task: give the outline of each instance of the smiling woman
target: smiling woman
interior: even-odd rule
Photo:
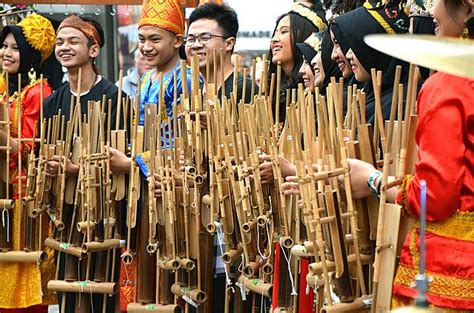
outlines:
[[[17,43],[12,33],[10,33],[5,37],[0,54],[0,58],[2,59],[2,64],[3,70],[9,74],[14,74],[18,72],[20,64],[20,55]]]
[[[292,10],[282,16],[277,20],[275,29],[272,36],[269,57],[271,61],[269,68],[268,79],[270,80],[272,74],[277,72],[277,64],[280,63],[282,72],[280,91],[280,100],[279,104],[273,103],[273,109],[274,113],[277,105],[279,106],[279,121],[285,120],[286,92],[287,89],[297,88],[298,83],[302,82],[299,70],[303,63],[303,55],[297,48],[296,43],[305,41],[312,33],[316,33],[326,28],[326,20],[305,6],[297,3],[293,6]],[[276,97],[273,97],[274,101],[276,101]]]
[[[326,87],[329,85],[331,77],[335,77],[338,81],[342,74],[338,67],[338,64],[331,59],[331,55],[334,47],[333,43],[330,37],[329,29],[326,29],[322,34],[321,42],[320,46],[320,50],[316,56],[311,62],[315,73],[315,87],[318,87],[321,95],[326,95]]]
[[[392,34],[408,32],[409,19],[402,8],[395,3],[381,7],[374,8],[369,4],[337,17],[330,26],[331,35],[334,45],[332,58],[338,65],[341,72],[346,81],[354,74],[355,80],[362,84],[366,97],[366,112],[367,122],[373,123],[375,115],[375,94],[370,73],[371,69],[382,71],[381,100],[382,112],[384,119],[389,119],[396,66],[401,64],[402,68],[400,83],[405,84],[408,80],[408,64],[373,49],[365,44],[363,40],[364,36],[375,33],[387,33]]]
[[[26,164],[27,156],[33,147],[33,142],[19,141],[18,138],[33,138],[35,125],[39,117],[41,98],[41,89],[43,89],[43,96],[47,97],[52,91],[46,80],[40,81],[39,76],[42,72],[43,61],[51,54],[54,47],[55,37],[54,29],[49,21],[41,16],[34,14],[27,17],[17,25],[6,26],[2,31],[0,38],[1,45],[0,58],[4,70],[9,80],[9,85],[0,84],[6,88],[0,91],[0,106],[8,105],[10,114],[9,118],[12,123],[10,138],[4,128],[0,129],[0,146],[5,146],[10,143],[10,151],[9,166],[12,174],[9,182],[13,187],[13,197],[15,205],[8,222],[12,225],[12,241],[7,249],[23,250],[24,246],[18,241],[20,229],[25,229],[20,214],[20,198],[26,195],[19,193],[20,185],[24,185],[26,181],[19,179],[26,176]],[[7,312],[14,308],[16,312],[47,312],[47,304],[54,303],[54,295],[48,292],[46,288],[42,290],[42,280],[46,281],[54,277],[54,259],[51,250],[47,250],[49,260],[39,266],[33,263],[6,263],[0,262],[0,272],[2,276],[2,281],[0,285],[0,311]],[[20,84],[21,106],[18,108],[18,90]],[[3,150],[0,158],[7,158]],[[0,227],[0,232],[6,232],[5,227]],[[21,134],[16,126],[21,124]],[[3,75],[0,80],[4,82]],[[22,168],[21,174],[18,169]]]

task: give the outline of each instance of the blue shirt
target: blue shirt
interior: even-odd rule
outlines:
[[[145,113],[145,104],[154,104],[159,106],[160,102],[160,88],[161,80],[159,79],[152,81],[152,77],[156,72],[156,68],[148,72],[143,76],[141,84],[140,101],[140,108],[139,125],[144,125]],[[178,62],[172,70],[163,76],[163,99],[166,106],[166,112],[172,122],[173,120],[173,105],[175,100],[174,97],[174,72],[176,72],[177,80],[176,84],[177,88],[177,96],[176,103],[179,104],[180,102],[183,89],[182,77],[180,63]],[[162,132],[162,145],[169,147],[170,143],[168,141],[170,131],[173,145],[173,142],[172,125],[167,125],[165,122],[165,129],[163,134]],[[186,69],[187,82],[188,90],[191,91],[191,70],[189,66]],[[199,84],[202,85],[202,79],[200,78]]]

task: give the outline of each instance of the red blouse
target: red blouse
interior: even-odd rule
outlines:
[[[397,202],[402,204],[407,212],[418,218],[420,211],[420,179],[427,181],[427,225],[425,241],[426,245],[426,274],[431,280],[427,294],[428,301],[437,306],[458,309],[474,310],[474,80],[437,72],[424,85],[418,97],[418,105],[419,121],[417,126],[416,141],[419,148],[415,176],[406,178],[397,196]],[[394,294],[414,298],[418,294],[412,287],[415,276],[419,271],[419,226],[417,222],[404,242],[393,290]]]
[[[420,180],[424,179],[427,183],[427,221],[434,221],[444,220],[457,211],[474,211],[474,80],[462,78],[443,73],[437,73],[425,83],[418,97],[418,106],[419,120],[416,133],[416,141],[418,145],[418,161],[414,178],[407,188],[406,198],[408,202],[408,208],[413,215],[418,217],[420,210]],[[399,194],[398,200],[402,201],[401,194]]]
[[[18,138],[18,131],[19,113],[21,114],[21,138],[32,138],[35,133],[35,126],[39,119],[41,100],[41,89],[42,85],[40,80],[35,82],[24,87],[21,93],[21,111],[18,112],[18,94],[16,93],[10,96],[9,101],[9,110],[11,125],[11,138]],[[27,157],[33,146],[31,142],[21,142],[18,152],[11,154],[10,163],[10,170],[13,176],[12,181],[15,187],[17,183],[18,153],[21,153],[22,167],[22,172],[26,171],[27,161]],[[49,84],[45,81],[43,85],[43,97],[46,98],[52,93],[52,89]],[[15,191],[14,197],[15,199],[19,198]],[[1,102],[5,103],[5,99]],[[40,134],[36,133],[36,137]]]

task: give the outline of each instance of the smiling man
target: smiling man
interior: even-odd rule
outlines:
[[[63,85],[44,101],[44,118],[50,118],[60,113],[64,116],[65,124],[69,120],[70,112],[71,96],[74,102],[76,98],[80,94],[80,103],[82,116],[88,112],[88,101],[102,101],[104,94],[107,102],[111,98],[113,103],[110,113],[107,104],[104,110],[107,114],[111,114],[111,121],[115,121],[118,92],[118,88],[111,82],[103,78],[94,62],[104,44],[104,34],[101,26],[94,20],[82,16],[72,15],[62,21],[57,31],[55,55],[60,64],[67,69],[69,82]],[[60,165],[61,157],[56,155],[48,160],[46,168],[48,176],[56,176]],[[80,310],[102,312],[103,300],[103,295],[94,294],[90,306]],[[59,266],[59,279],[64,279],[65,264],[70,262],[74,263],[78,260],[73,256],[61,254]],[[66,293],[65,312],[73,312],[76,301],[76,294]],[[79,165],[67,160],[66,175],[71,176],[77,175],[79,171]],[[114,312],[115,297],[106,297],[107,306],[105,312]],[[117,174],[115,158],[111,158],[111,171]],[[65,203],[63,212],[73,212],[73,206]],[[81,70],[80,90],[77,89],[79,77],[79,70]],[[62,304],[62,293],[58,293],[58,303]],[[69,220],[65,220],[65,224],[69,224]],[[70,219],[70,213],[66,213],[68,217]]]
[[[163,1],[155,0],[144,1],[143,8],[139,23],[139,48],[144,57],[145,63],[152,68],[142,79],[141,87],[140,110],[140,126],[144,123],[145,104],[154,104],[159,105],[160,99],[161,80],[163,83],[163,95],[164,105],[162,106],[163,110],[162,118],[166,118],[166,113],[172,121],[173,115],[174,93],[174,83],[173,78],[176,71],[177,80],[176,84],[178,97],[176,103],[181,102],[179,97],[182,93],[183,86],[179,55],[179,48],[183,44],[184,24],[184,14],[182,9],[178,0],[167,0]],[[188,91],[191,87],[191,73],[190,68],[187,68],[186,78],[187,76]],[[166,128],[166,137],[167,139],[168,128]]]
[[[215,85],[218,91],[218,96],[221,97],[222,93],[222,70],[224,74],[224,89],[226,97],[230,99],[230,94],[233,90],[233,73],[234,69],[231,58],[235,46],[238,29],[239,27],[237,14],[233,9],[227,6],[213,3],[207,3],[193,10],[189,18],[189,26],[185,44],[185,50],[189,59],[197,54],[199,61],[199,66],[201,74],[207,80],[206,83]],[[243,76],[239,74],[237,82],[237,103],[242,99],[243,80]],[[245,103],[250,103],[251,80],[247,80]],[[219,60],[220,49],[224,54],[224,61],[221,65]],[[214,64],[213,53],[216,49],[217,59],[217,64]],[[214,82],[214,69],[217,74],[217,78]],[[206,70],[207,65],[209,68],[209,75],[207,75]],[[206,54],[210,54],[208,59]]]
[[[64,126],[70,118],[71,98],[75,99],[80,94],[81,116],[87,115],[88,101],[102,101],[105,94],[106,102],[112,98],[111,112],[108,112],[108,105],[104,107],[104,112],[111,115],[111,122],[116,120],[118,89],[114,84],[101,76],[98,68],[95,64],[95,60],[104,44],[104,34],[101,26],[97,21],[83,16],[71,15],[62,21],[57,31],[57,37],[55,51],[55,55],[60,64],[67,69],[69,81],[63,85],[44,101],[44,118],[50,118],[61,112],[65,119]],[[115,175],[127,170],[120,158],[111,157],[111,170]],[[54,156],[48,161],[47,168],[48,174],[52,176],[56,175],[60,165],[58,156]],[[76,175],[80,167],[68,161],[66,171],[66,175]],[[80,90],[77,90],[79,69],[81,69],[81,75]],[[116,150],[111,150],[113,156]],[[115,122],[110,127],[114,128]],[[124,97],[128,95],[122,93]]]
[[[61,111],[67,121],[70,115],[70,108],[71,96],[75,97],[80,93],[81,110],[83,114],[87,114],[87,101],[102,101],[102,97],[105,93],[107,99],[112,99],[114,104],[117,102],[118,88],[112,83],[105,79],[101,76],[97,67],[95,61],[104,45],[104,35],[101,25],[94,20],[85,17],[72,15],[63,20],[58,29],[55,51],[55,55],[60,64],[67,69],[69,81],[61,87],[44,102],[44,113],[45,118],[49,118]],[[79,68],[82,72],[81,77],[81,90],[77,90]],[[113,105],[111,115],[112,121],[115,121],[116,107],[117,106]]]

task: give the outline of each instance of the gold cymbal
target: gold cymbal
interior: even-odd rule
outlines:
[[[396,35],[374,34],[363,37],[366,44],[379,51],[404,61],[416,64],[420,66],[464,77],[474,78],[474,40],[469,40],[445,37],[438,37],[431,35]]]

